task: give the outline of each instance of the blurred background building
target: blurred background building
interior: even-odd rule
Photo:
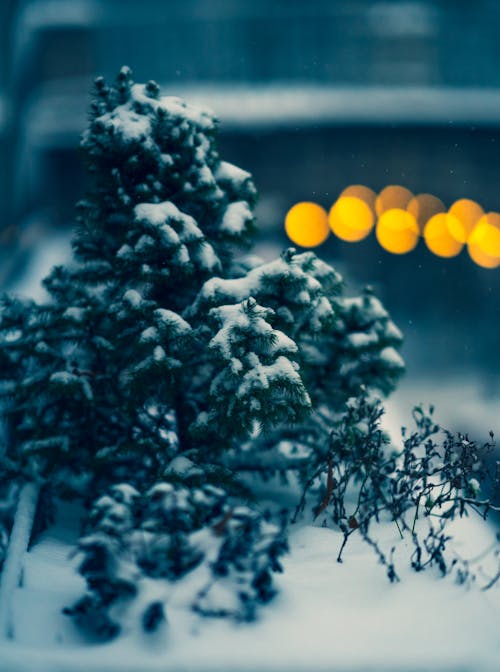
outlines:
[[[165,92],[210,105],[221,119],[220,148],[225,158],[252,171],[261,195],[258,211],[261,228],[259,251],[270,255],[288,244],[282,225],[287,209],[299,200],[313,200],[328,208],[347,185],[362,183],[376,190],[396,182],[416,192],[432,192],[448,205],[460,197],[474,198],[487,210],[500,210],[498,151],[500,144],[500,3],[495,0],[299,0],[0,0],[0,286],[22,286],[24,276],[39,273],[65,252],[75,203],[85,190],[85,180],[77,149],[79,135],[85,125],[92,79],[98,73],[112,79],[123,64],[131,65],[137,80],[157,79]],[[390,256],[377,245],[373,237],[353,246],[332,238],[318,252],[340,266],[352,285],[374,284],[407,337],[408,399],[432,398],[427,381],[439,381],[442,400],[434,401],[466,430],[494,417],[500,398],[500,270],[483,270],[470,261],[465,252],[455,259],[441,260],[421,246],[405,257]]]

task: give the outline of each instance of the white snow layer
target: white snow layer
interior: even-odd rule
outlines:
[[[497,631],[500,612],[500,588],[486,592],[457,586],[449,579],[439,579],[433,572],[417,574],[402,570],[402,583],[390,584],[369,548],[357,537],[347,547],[343,565],[335,561],[341,538],[339,533],[325,528],[306,526],[294,528],[291,535],[291,552],[285,559],[285,572],[275,578],[280,592],[271,604],[261,609],[257,623],[241,625],[198,617],[188,610],[189,591],[183,581],[171,592],[153,582],[144,587],[144,599],[168,597],[167,610],[169,625],[152,636],[139,631],[137,607],[133,609],[128,630],[111,644],[86,645],[67,618],[61,614],[61,607],[72,603],[83,590],[83,581],[76,571],[76,560],[69,560],[68,528],[55,527],[43,536],[27,556],[23,586],[16,591],[14,640],[0,643],[1,672],[67,672],[71,671],[92,672],[167,670],[171,672],[234,672],[253,671],[322,672],[339,670],[386,671],[426,670],[454,672],[497,672],[500,666],[500,642]],[[491,530],[482,522],[464,519],[454,526],[459,551],[473,553],[480,546],[487,545]],[[410,541],[400,541],[397,561],[400,571],[410,547]],[[397,530],[388,524],[381,528],[387,543],[397,543]]]
[[[232,234],[239,234],[245,231],[246,225],[254,219],[253,214],[247,202],[243,201],[238,201],[228,205],[225,210],[222,219],[220,227],[222,230]]]
[[[39,490],[39,486],[33,483],[27,483],[21,488],[18,504],[6,557],[0,578],[0,638],[9,637],[13,634],[14,628],[13,599],[22,576],[23,566],[30,538],[37,506]]]
[[[118,106],[111,111],[100,116],[98,120],[108,129],[113,129],[114,134],[126,142],[134,141],[136,142],[147,141],[151,133],[151,120],[147,115],[135,113],[133,106],[135,101],[155,110],[162,108],[170,118],[181,121],[188,120],[195,124],[201,129],[211,129],[214,124],[214,116],[212,111],[205,107],[191,106],[178,97],[166,96],[156,100],[145,94],[145,85],[135,84],[131,90],[131,99],[122,105]]]
[[[399,369],[403,369],[405,365],[404,361],[397,351],[392,347],[386,347],[381,351],[380,356],[384,363],[390,367]]]
[[[119,135],[125,140],[130,141],[134,140],[138,141],[146,139],[151,131],[151,125],[150,120],[146,116],[135,113],[131,111],[125,106],[120,106],[111,112],[101,116],[100,120],[108,126],[112,126]]]
[[[137,290],[130,289],[125,292],[123,296],[123,300],[129,303],[131,307],[135,308],[139,308],[143,302],[143,298]]]
[[[197,304],[205,301],[209,302],[219,296],[225,296],[235,302],[245,300],[248,296],[255,295],[267,283],[271,283],[274,278],[294,278],[303,288],[298,297],[296,285],[291,282],[294,300],[300,299],[303,305],[307,305],[319,296],[322,300],[320,308],[322,316],[327,311],[326,299],[321,296],[322,284],[313,276],[304,272],[300,265],[307,253],[295,256],[294,263],[290,265],[284,259],[279,258],[251,270],[244,277],[231,279],[224,279],[217,277],[211,278],[205,282],[196,301]],[[316,270],[320,273],[322,261],[318,260],[316,264]]]
[[[234,341],[237,332],[246,332],[255,338],[260,338],[267,341],[266,354],[273,355],[280,353],[294,354],[298,349],[294,341],[279,330],[274,329],[265,319],[274,313],[273,311],[255,304],[254,313],[250,316],[241,303],[233,305],[224,305],[210,310],[210,315],[218,319],[222,326],[210,342],[210,347],[218,350],[224,358],[228,360],[232,359],[236,345]]]
[[[155,100],[145,94],[145,85],[141,84],[134,84],[132,87],[132,101],[136,101],[150,106],[155,109],[163,108],[171,118],[177,118],[181,120],[187,119],[197,125],[202,129],[212,128],[214,124],[214,114],[212,110],[205,105],[191,105],[187,103],[181,98],[174,96],[162,96],[159,100]],[[128,106],[130,109],[130,102]]]
[[[221,161],[218,165],[215,175],[217,181],[224,181],[231,182],[239,186],[243,185],[247,181],[251,180],[251,174],[235,165],[225,161]]]
[[[161,232],[161,239],[167,248],[184,243],[199,241],[203,244],[193,253],[199,265],[203,268],[209,270],[214,270],[221,264],[213,248],[204,237],[194,218],[180,211],[175,204],[169,201],[159,203],[143,203],[136,206],[134,212],[137,220],[156,228]],[[136,251],[155,245],[155,241],[149,236],[142,236],[134,247]],[[178,262],[189,263],[189,254],[185,246],[181,245],[178,252]],[[122,246],[117,254],[121,257],[126,257],[129,253],[129,246]],[[235,221],[238,211],[233,218]],[[244,227],[245,221],[240,225]],[[177,230],[171,225],[175,224]]]

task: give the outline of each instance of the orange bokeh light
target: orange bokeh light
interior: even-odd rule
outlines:
[[[331,229],[337,237],[347,242],[357,242],[368,236],[374,224],[374,216],[372,211],[365,201],[353,196],[341,196],[331,209],[328,216],[329,224]]]
[[[288,212],[285,219],[285,229],[288,236],[294,243],[302,247],[315,247],[323,243],[328,237],[330,233],[330,229],[328,223],[328,216],[325,209],[313,202],[300,202],[293,206]]]
[[[500,258],[491,257],[480,250],[479,246],[469,243],[467,247],[470,258],[478,265],[484,268],[489,269],[497,268],[500,264]]]
[[[391,254],[404,254],[416,248],[420,235],[424,238],[427,248],[439,257],[450,258],[458,255],[466,242],[470,258],[477,264],[485,268],[495,268],[500,266],[500,213],[492,212],[485,214],[483,208],[471,199],[460,199],[454,202],[447,212],[442,200],[430,193],[422,193],[415,196],[405,187],[398,185],[389,185],[376,196],[375,192],[367,186],[357,184],[346,187],[327,213],[325,209],[313,202],[299,202],[288,211],[285,220],[285,230],[291,241],[302,247],[317,247],[327,239],[331,230],[340,239],[347,242],[358,242],[367,237],[376,223],[376,237],[380,245]]]
[[[405,209],[413,196],[412,192],[406,188],[398,185],[391,185],[384,188],[379,194],[375,202],[375,208],[376,212],[379,217],[389,210],[394,209]]]
[[[379,219],[376,229],[376,236],[379,243],[385,250],[394,254],[404,254],[409,252],[415,248],[418,242],[419,236],[419,231],[417,223],[414,216],[410,213],[400,208],[394,208],[383,213]]]
[[[458,218],[462,223],[466,231],[468,237],[471,234],[475,226],[484,215],[484,211],[482,207],[474,201],[470,199],[459,199],[453,203],[448,212]]]
[[[426,245],[432,252],[438,256],[446,258],[450,258],[458,255],[462,249],[467,237],[465,228],[461,221],[456,217],[448,213],[441,212],[431,217],[425,226],[423,234]]]
[[[446,208],[442,200],[431,194],[423,193],[412,198],[409,202],[406,208],[415,218],[419,227],[422,232],[426,224],[434,215],[445,212]]]
[[[495,212],[488,212],[481,217],[474,228],[470,238],[481,245],[486,253],[492,256],[500,256],[500,214]]]
[[[342,191],[340,197],[354,197],[360,199],[366,203],[375,215],[375,207],[376,195],[375,191],[363,185],[351,185]]]

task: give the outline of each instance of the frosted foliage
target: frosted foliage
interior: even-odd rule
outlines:
[[[78,376],[71,373],[64,371],[60,371],[62,372],[57,372],[52,374],[49,381],[56,383],[56,384],[69,385],[73,384],[78,381]]]
[[[116,108],[111,112],[101,116],[100,121],[106,130],[117,136],[124,142],[133,141],[145,141],[151,131],[151,125],[149,119],[132,111],[129,106],[124,105]]]
[[[264,365],[256,358],[249,358],[253,365],[252,369],[244,375],[243,382],[239,385],[236,393],[239,398],[251,395],[263,389],[268,389],[274,384],[290,384],[291,381],[298,386],[303,385],[295,366],[286,358],[281,356],[272,364],[268,365]],[[311,402],[306,392],[304,398],[305,403]]]
[[[153,353],[154,360],[158,362],[166,359],[166,354],[164,349],[160,346],[156,346],[154,349],[154,355]]]
[[[167,117],[172,125],[184,131],[188,130],[187,122],[198,131],[204,132],[214,130],[215,124],[213,113],[209,110],[189,105],[177,97],[165,96],[156,100],[146,93],[144,84],[134,84],[130,89],[130,98],[124,104],[116,106],[113,110],[101,115],[97,119],[100,128],[125,143],[132,142],[153,142],[151,137],[154,133],[153,122],[157,119],[159,110],[162,117]],[[198,145],[196,158],[201,161],[206,159],[209,148],[207,143],[200,142]],[[190,143],[194,144],[192,138]],[[168,159],[163,159],[168,163]]]
[[[291,327],[293,332],[304,328],[308,331],[319,332],[332,319],[334,312],[331,300],[340,286],[341,278],[331,267],[323,263],[312,253],[296,254],[292,251],[269,263],[262,264],[251,270],[242,278],[229,279],[215,278],[206,281],[193,307],[194,312],[205,306],[241,301],[250,296],[254,297],[263,305],[269,306],[274,309],[279,323]]]
[[[252,270],[244,278],[228,279],[214,278],[207,281],[200,294],[200,299],[209,301],[218,298],[232,298],[236,300],[242,300],[250,295],[258,295],[266,291],[274,278],[300,280],[304,281],[308,298],[321,290],[321,285],[313,276],[305,275],[299,263],[289,264],[281,258],[262,265]],[[304,292],[302,299],[304,301],[307,296]]]
[[[192,254],[200,268],[210,272],[219,270],[220,266],[220,262],[212,246],[205,241]]]
[[[192,122],[202,130],[207,131],[212,130],[214,126],[214,113],[210,108],[190,105],[180,98],[173,96],[163,96],[156,100],[152,99],[150,95],[147,94],[145,85],[141,84],[133,84],[131,92],[131,100],[148,105],[152,106],[156,111],[161,108],[166,112],[171,119],[182,122],[186,120]]]
[[[388,314],[378,299],[368,292],[364,296],[353,299],[340,299],[339,308],[346,326],[348,333],[346,338],[349,345],[353,348],[359,350],[375,350],[374,346],[390,346],[399,345],[402,340],[402,334],[390,319]],[[398,362],[402,368],[403,362],[394,350],[397,357],[393,357],[393,363]]]
[[[139,495],[139,493],[136,488],[126,483],[123,483],[111,486],[110,490],[113,500],[130,505],[136,500]]]
[[[220,262],[213,248],[204,237],[194,218],[180,211],[173,202],[167,201],[160,203],[143,203],[136,206],[134,212],[138,224],[153,235],[141,236],[135,245],[134,250],[139,253],[149,249],[158,253],[157,245],[168,251],[174,251],[173,259],[181,265],[192,263],[197,267],[210,272],[220,268]],[[118,256],[124,257],[123,246],[118,252]]]
[[[397,351],[402,341],[402,334],[390,319],[388,313],[368,288],[362,296],[351,298],[338,297],[335,304],[336,314],[332,331],[327,340],[327,347],[322,351],[311,342],[305,352],[308,361],[312,363],[316,362],[330,368],[329,376],[337,381],[343,397],[357,394],[360,385],[367,385],[386,394],[392,390],[395,382],[404,370],[404,363]]]
[[[54,388],[63,388],[64,390],[63,394],[82,396],[89,402],[93,400],[93,392],[89,381],[85,375],[79,375],[66,371],[60,371],[52,373],[49,380]]]
[[[140,340],[144,342],[157,342],[159,339],[159,335],[158,330],[154,327],[149,327],[146,329],[141,333]]]
[[[137,205],[134,211],[138,220],[142,220],[149,223],[154,226],[162,225],[170,219],[175,220],[182,224],[182,240],[190,239],[202,238],[202,234],[193,218],[181,212],[172,202],[167,201],[160,203],[144,203]]]
[[[111,173],[116,207],[131,210],[135,208],[135,216],[160,227],[172,219],[177,223],[170,224],[182,241],[206,238],[215,251],[205,253],[198,261],[209,270],[216,267],[215,257],[219,257],[222,249],[227,253],[229,244],[247,244],[254,222],[251,206],[255,200],[256,193],[249,174],[235,167],[220,162],[215,145],[217,122],[210,109],[191,106],[179,98],[159,95],[159,87],[152,82],[145,85],[132,83],[130,70],[122,70],[117,88],[108,88],[102,79],[97,81],[97,96],[89,129],[84,133],[82,143],[94,165],[95,172]],[[179,200],[188,209],[188,213],[179,213]],[[173,232],[165,230],[164,234],[166,242]]]
[[[231,233],[240,234],[245,231],[249,223],[253,221],[254,217],[248,205],[245,201],[239,201],[234,203],[229,204],[224,212],[221,223],[221,230]]]
[[[392,347],[386,347],[381,351],[380,356],[383,361],[391,368],[400,369],[404,368],[404,362],[402,358],[396,350]]]
[[[85,311],[83,308],[75,307],[69,307],[64,312],[62,316],[77,323],[83,322],[85,315]]]
[[[221,161],[215,170],[215,175],[218,185],[228,193],[231,201],[237,201],[243,198],[251,203],[254,203],[257,195],[250,173],[228,162]]]
[[[347,340],[349,344],[355,349],[372,345],[376,344],[378,340],[377,334],[372,331],[366,333],[364,332],[357,332],[351,333],[347,336]]]
[[[130,333],[130,329],[137,330],[137,344],[129,360],[133,361],[142,351],[141,347],[151,346],[161,345],[163,349],[150,351],[154,361],[167,361],[167,351],[171,353],[177,352],[182,345],[192,334],[192,328],[180,315],[173,311],[163,308],[155,308],[156,302],[144,300],[136,290],[128,290],[121,301],[111,306],[111,312],[116,315],[124,338]],[[139,364],[139,369],[144,369],[147,362],[151,363],[148,357]]]
[[[72,245],[76,263],[56,268],[44,282],[51,300],[44,306],[9,306],[11,326],[0,324],[0,343],[14,337],[8,353],[0,355],[0,369],[8,372],[0,382],[0,402],[9,395],[9,418],[15,426],[12,451],[17,453],[17,446],[44,452],[41,469],[85,471],[90,481],[94,477],[96,455],[100,464],[126,463],[137,455],[140,470],[150,474],[181,452],[199,451],[189,427],[206,408],[213,371],[207,324],[209,307],[193,321],[188,312],[204,281],[216,273],[224,277],[235,277],[234,252],[253,227],[252,209],[255,192],[249,173],[221,165],[215,142],[217,123],[211,111],[191,106],[176,97],[161,97],[157,84],[134,85],[129,68],[122,68],[115,83],[109,85],[101,78],[96,79],[88,129],[83,133],[82,144],[89,172],[88,193],[78,205],[78,225]],[[274,336],[281,341],[274,348],[285,350],[285,333]],[[244,365],[235,356],[231,364],[235,372]],[[154,417],[147,409],[154,405],[158,412]],[[232,441],[226,436],[226,449]]]
[[[143,302],[143,299],[140,293],[136,290],[131,289],[126,291],[122,299],[129,304],[133,308],[139,308]]]
[[[244,170],[228,162],[221,161],[218,167],[216,174],[217,179],[221,181],[232,182],[238,185],[241,185],[248,180],[251,180],[251,174]]]
[[[263,308],[255,304],[250,312],[246,303],[227,305],[212,309],[209,314],[222,325],[215,337],[210,342],[209,347],[213,348],[225,358],[230,359],[234,346],[238,341],[238,335],[250,331],[253,337],[259,337],[266,342],[268,355],[297,353],[297,347],[293,340],[288,337],[282,332],[273,329],[266,319],[273,315],[274,310]]]
[[[173,329],[176,333],[185,335],[190,331],[191,327],[183,318],[173,311],[161,308],[159,308],[154,311],[154,316],[155,322],[160,330],[167,329]]]
[[[377,298],[370,294],[365,296],[343,299],[343,304],[346,310],[349,311],[358,316],[358,319],[367,323],[376,320],[383,320],[388,318],[388,313]]]
[[[403,335],[399,328],[398,328],[389,318],[385,326],[385,331],[386,337],[392,341],[399,343],[403,341]]]
[[[298,365],[294,360],[298,350],[296,343],[281,331],[273,329],[268,320],[273,318],[274,311],[259,305],[251,298],[246,301],[233,305],[225,305],[211,310],[209,315],[220,327],[209,343],[209,347],[214,354],[214,364],[215,374],[210,386],[210,393],[214,400],[213,409],[208,417],[214,420],[219,417],[223,423],[232,418],[236,418],[249,433],[255,431],[255,424],[272,424],[286,418],[299,416],[310,409],[310,400],[298,371]]]

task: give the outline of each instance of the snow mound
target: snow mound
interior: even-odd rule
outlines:
[[[167,625],[153,636],[142,633],[133,614],[125,634],[109,644],[87,644],[60,611],[82,593],[82,580],[76,570],[76,560],[68,560],[75,526],[66,523],[49,530],[27,555],[23,585],[16,591],[14,640],[0,644],[1,672],[70,672],[159,670],[204,672],[295,671],[357,670],[365,672],[419,670],[489,672],[500,669],[500,641],[497,634],[500,614],[500,590],[498,586],[487,592],[455,585],[451,579],[441,579],[431,572],[416,574],[406,568],[410,541],[397,541],[398,533],[392,524],[381,524],[379,532],[386,542],[397,545],[396,561],[402,582],[390,584],[372,552],[361,539],[353,537],[342,564],[335,562],[342,535],[327,528],[305,526],[292,528],[290,540],[291,550],[284,563],[285,572],[276,579],[279,596],[261,611],[258,622],[248,625],[205,619],[188,611],[188,590],[182,581],[167,597]],[[465,519],[452,523],[456,549],[466,555],[486,546],[491,538],[491,529],[480,520]],[[158,582],[150,582],[143,592],[144,600],[164,599]]]

